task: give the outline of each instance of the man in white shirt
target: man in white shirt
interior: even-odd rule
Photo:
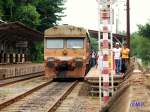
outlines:
[[[121,49],[119,43],[116,43],[115,45],[115,49],[114,47],[113,51],[115,63],[116,70],[115,68],[116,74],[120,74],[121,68]]]

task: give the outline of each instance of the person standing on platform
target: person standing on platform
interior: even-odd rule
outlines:
[[[127,44],[125,43],[124,42],[123,47],[121,51],[121,55],[122,61],[121,72],[123,76],[126,72],[127,68],[127,67],[129,60],[129,53],[130,51],[128,47],[127,49]]]
[[[91,56],[91,67],[94,67],[96,64],[96,52],[92,51]]]
[[[115,49],[114,47],[113,51],[115,63],[115,68],[116,74],[120,74],[121,68],[121,49],[119,44],[118,41],[115,45]]]

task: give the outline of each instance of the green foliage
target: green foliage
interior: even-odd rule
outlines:
[[[42,42],[35,42],[32,48],[30,48],[29,55],[30,58],[32,62],[36,62],[40,63],[44,61],[44,57],[43,59],[44,55],[44,43]]]
[[[132,52],[131,56],[132,55],[139,57],[139,48],[140,40],[140,36],[136,33],[135,33],[131,35],[131,51],[132,49],[131,54]]]
[[[150,24],[148,23],[145,25],[138,25],[139,30],[139,34],[145,37],[150,39]]]
[[[19,21],[27,25],[28,26],[33,27],[31,28],[36,28],[40,23],[40,14],[36,11],[36,7],[30,4],[26,5],[23,5],[17,8],[16,11],[15,20],[18,21]]]
[[[6,4],[7,2],[7,5],[8,9],[9,7],[10,13],[10,18],[14,17],[13,16],[13,10],[15,3],[14,5],[14,0],[7,0]]]
[[[139,30],[138,34],[137,32],[133,34],[132,34],[131,38],[132,36],[131,41],[131,47],[132,51],[131,51],[133,55],[134,55],[142,59],[142,61],[146,66],[149,62],[150,64],[150,49],[149,51],[150,45],[150,40],[149,36],[150,38],[150,33],[148,33],[149,31],[148,32],[149,26],[148,28],[147,23],[145,26],[141,26],[140,25]]]
[[[63,15],[59,15],[64,13],[62,12],[64,9],[62,6],[64,5],[62,1],[63,0],[54,0],[56,1],[52,0],[39,0],[39,3],[37,5],[37,11],[40,13],[41,17],[41,23],[39,27],[38,26],[39,30],[43,31],[43,30],[55,25],[56,25],[57,21],[61,20],[61,17],[63,17]]]
[[[98,43],[96,38],[92,37],[90,37],[91,45],[92,50],[97,51],[98,51]]]
[[[3,3],[4,2],[0,1],[0,20],[3,15]]]
[[[35,28],[38,30],[43,31],[48,28],[58,23],[56,22],[59,21],[60,21],[63,16],[63,11],[65,8],[63,7],[65,0],[0,0],[0,15],[4,21],[18,21],[22,22],[26,25],[30,27]]]
[[[147,65],[150,61],[150,49],[149,51],[150,45],[150,39],[145,38],[141,37],[140,41],[141,39],[139,46],[139,55],[141,58],[143,62],[143,63]]]

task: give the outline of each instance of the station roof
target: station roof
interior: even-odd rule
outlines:
[[[33,41],[31,42],[35,41],[39,41],[43,40],[43,33],[40,32],[28,27],[23,24],[19,22],[10,22],[8,23],[4,22],[6,23],[1,23],[0,26],[0,41],[6,40],[13,41],[19,40],[22,41],[24,40],[29,41]]]
[[[94,30],[88,30],[90,35],[95,38],[98,39],[98,31]],[[123,38],[127,38],[127,36],[126,35],[122,35],[113,33],[113,38],[122,39]]]

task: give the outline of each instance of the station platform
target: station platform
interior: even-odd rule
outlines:
[[[96,68],[97,67],[92,67],[87,74],[84,79],[85,79],[85,80],[89,85],[89,91],[90,95],[94,96],[98,96],[99,92],[99,77],[101,73],[100,74],[100,69]],[[119,84],[123,81],[123,77],[120,75],[116,75],[114,71],[113,76],[113,88],[110,88],[114,90],[113,91],[116,91]],[[109,81],[109,85],[112,85],[112,76],[110,76]],[[101,85],[103,85],[103,78],[101,78]],[[110,97],[112,93],[111,94],[112,91],[110,91]]]
[[[37,64],[29,63],[25,63],[23,64],[12,64],[4,65],[0,65],[0,80],[4,79],[8,79],[9,78],[21,76],[34,73],[43,72],[44,70],[44,64]]]
[[[100,70],[98,68],[94,67],[92,67],[86,75],[85,78],[85,80],[94,79],[98,79],[100,74]]]
[[[99,75],[101,74],[99,69],[95,67],[92,67],[89,71],[85,77],[85,81],[86,79],[87,81],[93,79],[99,79]],[[122,76],[120,75],[116,75],[114,71],[113,73],[113,78],[116,79],[122,78]],[[110,77],[111,77],[111,76],[110,75]]]

